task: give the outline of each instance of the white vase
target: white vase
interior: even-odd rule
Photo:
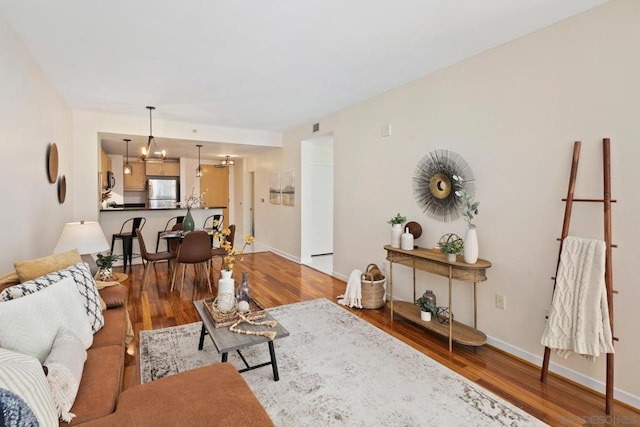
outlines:
[[[401,244],[402,226],[402,224],[394,224],[392,225],[391,236],[391,247],[398,248],[400,248]]]
[[[235,282],[231,277],[232,271],[228,270],[222,270],[221,272],[222,278],[218,282],[218,290],[217,297],[218,307],[220,310],[227,311],[232,309],[234,304]]]
[[[431,321],[431,314],[433,314],[429,311],[421,311],[421,320],[424,321]]]
[[[477,235],[475,226],[468,228],[464,239],[464,261],[469,264],[473,264],[477,262],[479,252]]]

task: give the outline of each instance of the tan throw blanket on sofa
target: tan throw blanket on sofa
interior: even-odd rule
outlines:
[[[549,317],[540,343],[552,349],[565,360],[572,352],[580,354],[591,360],[603,353],[614,353],[608,308],[605,281],[605,241],[567,236],[563,242],[555,289]]]

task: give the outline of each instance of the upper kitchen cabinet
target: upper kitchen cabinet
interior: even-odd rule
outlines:
[[[146,188],[146,177],[145,162],[130,162],[131,167],[132,171],[131,175],[124,175],[124,190],[133,191],[144,191]]]
[[[146,175],[151,176],[172,176],[176,177],[180,175],[180,166],[179,162],[172,162],[166,161],[162,162],[158,162],[146,161]]]

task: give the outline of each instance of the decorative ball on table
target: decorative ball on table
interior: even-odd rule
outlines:
[[[250,302],[246,301],[243,300],[238,302],[238,310],[240,313],[244,313],[248,312],[250,308],[249,303]]]

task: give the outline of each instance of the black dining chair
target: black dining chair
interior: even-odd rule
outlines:
[[[166,232],[170,230],[173,225],[182,223],[185,217],[186,216],[176,216],[171,218],[167,221],[167,222],[163,230],[157,232],[157,238],[155,251],[158,252],[159,248],[160,236],[163,232]],[[167,252],[169,249],[169,245],[167,241]]]
[[[133,252],[133,240],[136,236],[136,230],[142,230],[146,222],[146,218],[142,217],[134,217],[126,220],[121,227],[120,232],[112,235],[111,252],[113,253],[116,239],[122,240],[123,246],[123,256],[124,270],[126,273],[127,260],[130,268],[132,266]]]

